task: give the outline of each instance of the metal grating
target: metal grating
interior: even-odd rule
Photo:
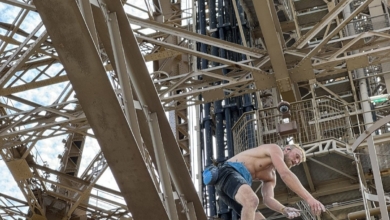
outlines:
[[[297,203],[296,204],[301,211],[302,211],[301,214],[301,218],[305,220],[311,220],[316,218],[311,214],[310,209],[310,208],[306,202],[304,201],[300,201]]]
[[[282,145],[289,141],[293,141],[297,143],[305,144],[330,139],[334,139],[345,142],[353,137],[351,122],[351,118],[356,114],[356,107],[352,104],[348,106],[337,100],[327,97],[319,97],[317,98],[291,103],[291,114],[290,121],[296,121],[298,125],[298,132],[294,134],[281,136],[277,131],[277,127],[278,123],[287,123],[289,119],[282,119],[281,115],[275,107],[255,111],[246,113],[239,119],[232,129],[234,137],[235,154],[249,148],[264,144],[274,143]]]

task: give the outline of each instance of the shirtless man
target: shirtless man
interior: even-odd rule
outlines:
[[[220,198],[228,205],[241,215],[241,220],[260,220],[265,218],[260,212],[256,212],[259,203],[259,199],[250,186],[252,181],[263,181],[262,191],[264,204],[271,209],[281,213],[290,219],[300,216],[299,210],[284,206],[274,198],[274,188],[276,184],[276,170],[286,185],[299,196],[306,201],[311,208],[312,213],[317,215],[325,211],[325,207],[317,200],[304,188],[295,174],[290,171],[291,167],[298,165],[306,159],[304,150],[297,145],[288,145],[282,150],[277,144],[267,144],[241,152],[231,158],[219,167],[218,179],[215,186]]]

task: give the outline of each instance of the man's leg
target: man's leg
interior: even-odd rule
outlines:
[[[255,220],[266,220],[266,218],[258,211],[256,211],[255,216]]]
[[[259,200],[256,194],[255,194],[250,186],[246,184],[242,184],[244,185],[241,185],[237,192],[235,196],[235,200],[243,206],[241,213],[241,220],[255,220],[255,213],[257,209],[259,202]]]

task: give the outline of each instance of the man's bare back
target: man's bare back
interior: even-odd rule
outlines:
[[[242,162],[251,174],[254,181],[268,181],[275,180],[276,177],[275,172],[275,168],[272,163],[271,157],[269,156],[267,146],[264,144],[262,148],[255,148],[247,150],[241,153],[236,155],[228,160],[230,162]]]

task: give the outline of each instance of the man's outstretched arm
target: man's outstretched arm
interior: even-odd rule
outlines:
[[[286,165],[284,161],[284,155],[282,151],[279,146],[275,145],[268,145],[268,152],[271,158],[273,164],[275,168],[279,174],[284,183],[293,191],[299,196],[307,202],[311,208],[313,213],[317,215],[321,213],[321,211],[325,211],[325,207],[308,192],[302,185],[299,180],[296,176]]]
[[[290,219],[300,216],[300,210],[294,209],[296,208],[286,207],[274,198],[274,194],[275,180],[271,181],[263,182],[262,190],[262,194],[264,202],[265,205],[269,208],[275,211],[279,212],[285,216]]]
[[[284,205],[283,205],[275,199],[274,198],[274,193],[275,181],[264,181],[261,190],[262,194],[264,203],[267,207],[275,211],[280,212],[284,207]]]

